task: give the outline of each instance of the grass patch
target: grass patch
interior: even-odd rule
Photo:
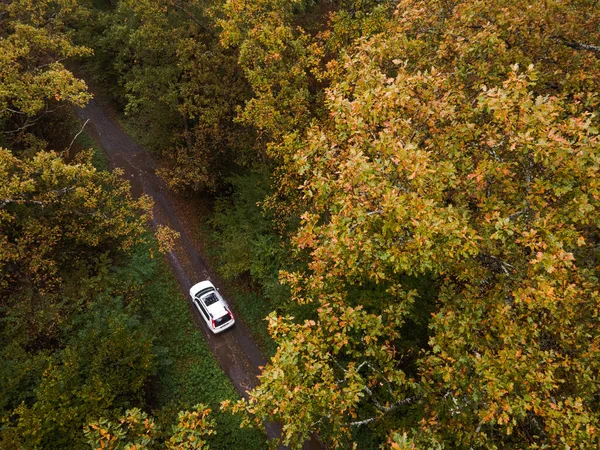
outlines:
[[[306,305],[300,305],[292,300],[289,287],[279,282],[279,274],[281,270],[293,271],[299,269],[299,263],[292,256],[292,250],[286,241],[274,227],[274,213],[264,209],[261,205],[271,192],[270,175],[263,171],[244,170],[227,178],[227,184],[221,195],[216,198],[210,215],[202,216],[201,241],[206,242],[207,254],[220,276],[227,280],[233,288],[230,294],[240,314],[249,327],[256,340],[267,357],[272,357],[277,349],[277,345],[268,332],[267,316],[273,312],[283,316],[294,316],[298,321],[314,318],[314,310]]]
[[[92,163],[97,169],[109,171],[109,161],[107,156],[103,149],[97,145],[94,139],[90,136],[88,132],[84,130],[76,139],[75,144],[81,149],[93,149]]]
[[[139,145],[147,150],[152,154],[156,156],[161,156],[168,155],[173,148],[175,135],[174,130],[178,129],[180,119],[167,105],[161,104],[156,104],[134,114],[125,114],[121,113],[117,114],[116,118],[121,128]]]
[[[277,349],[277,345],[268,332],[266,317],[275,309],[269,300],[255,292],[244,292],[240,287],[235,287],[229,291],[237,308],[237,309],[250,329],[254,337],[267,359],[270,359],[275,353]]]

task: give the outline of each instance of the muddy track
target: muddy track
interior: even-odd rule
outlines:
[[[84,119],[89,119],[88,131],[105,151],[111,168],[121,168],[132,187],[132,194],[137,197],[144,193],[154,199],[153,226],[166,225],[179,232],[181,237],[173,251],[167,255],[171,267],[189,304],[197,326],[203,333],[222,370],[227,374],[240,394],[247,397],[247,391],[256,386],[260,367],[266,365],[266,360],[252,337],[248,328],[240,318],[233,303],[229,302],[237,320],[234,327],[219,335],[212,334],[205,325],[197,310],[191,306],[188,291],[192,285],[208,278],[225,293],[222,284],[215,274],[206,263],[199,251],[199,245],[190,229],[189,220],[185,220],[191,208],[183,199],[177,198],[169,191],[165,183],[155,172],[156,164],[150,153],[141,147],[117,125],[108,109],[93,99],[85,108],[78,110],[78,114]],[[265,428],[268,437],[272,438],[278,436],[280,427],[274,424],[267,424]],[[305,448],[320,448],[312,445],[308,442]]]

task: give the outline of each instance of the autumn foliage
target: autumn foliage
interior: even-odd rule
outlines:
[[[597,406],[598,334],[597,250],[600,194],[598,180],[598,47],[584,44],[597,38],[597,17],[587,2],[474,2],[402,1],[391,15],[385,33],[360,38],[326,66],[329,85],[323,103],[328,114],[301,131],[289,133],[274,147],[285,159],[283,183],[296,184],[304,209],[301,225],[293,239],[301,255],[308,255],[308,270],[282,274],[300,302],[315,302],[317,321],[291,326],[280,318],[270,324],[279,349],[245,408],[260,418],[277,417],[284,421],[284,442],[295,444],[316,431],[335,447],[342,446],[344,432],[394,415],[406,442],[487,448],[593,447],[599,443]],[[406,274],[428,278],[439,287],[428,346],[416,355],[402,351],[402,310],[420,307],[402,282]],[[369,313],[355,314],[352,297],[361,287],[387,291],[388,299],[371,304]],[[327,342],[359,328],[341,342],[357,351],[340,353]],[[406,358],[412,358],[417,368],[406,373]],[[301,405],[313,397],[312,409]],[[378,320],[387,331],[378,332]]]
[[[84,159],[67,163],[57,153],[48,153],[37,125],[58,106],[85,104],[85,84],[62,66],[62,59],[96,54],[89,67],[154,145],[162,161],[161,172],[174,189],[222,193],[213,224],[223,240],[223,267],[249,289],[278,297],[267,324],[278,349],[246,400],[223,402],[223,409],[241,414],[244,425],[282,424],[281,443],[297,448],[314,435],[331,448],[439,449],[444,448],[521,449],[600,447],[600,296],[599,292],[600,158],[600,15],[595,1],[456,0],[340,1],[231,0],[122,0],[91,11],[72,2],[6,2],[1,6],[0,117],[4,129],[0,157],[0,284],[3,320],[21,314],[24,342],[51,346],[64,310],[59,300],[61,282],[74,271],[100,274],[107,260],[124,256],[140,237],[146,201],[132,199],[119,175],[98,172]],[[138,409],[129,409],[120,419],[91,421],[85,438],[95,448],[152,447],[155,438],[154,421]],[[170,448],[203,448],[214,427],[204,407],[180,415],[180,426],[161,441]],[[36,295],[50,295],[56,302],[40,309]],[[27,409],[11,402],[15,414],[27,418]],[[273,273],[278,269],[282,290],[276,290]],[[166,244],[175,236],[162,230]],[[137,368],[153,362],[140,357]]]

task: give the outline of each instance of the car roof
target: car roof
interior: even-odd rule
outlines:
[[[227,314],[226,304],[220,296],[217,291],[212,290],[204,293],[200,292],[196,297],[201,301],[210,315],[216,318],[220,317]]]
[[[213,304],[207,307],[208,312],[214,317],[217,318],[221,317],[227,314],[227,309],[226,311],[225,306],[222,301]]]

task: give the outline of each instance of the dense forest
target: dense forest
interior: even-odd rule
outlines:
[[[325,448],[392,449],[600,449],[600,16],[597,0],[125,0],[8,0],[0,2],[0,449],[253,449],[282,444],[297,450],[312,436]],[[178,197],[206,201],[208,214],[197,215],[208,258],[231,288],[232,299],[268,358],[257,387],[241,398],[213,358],[162,253],[171,249],[173,234],[151,228],[152,199],[133,195],[121,171],[108,169],[106,158],[75,112],[95,96],[115,110],[124,128],[159,161],[158,173]],[[281,423],[281,436],[266,443],[263,423]]]

